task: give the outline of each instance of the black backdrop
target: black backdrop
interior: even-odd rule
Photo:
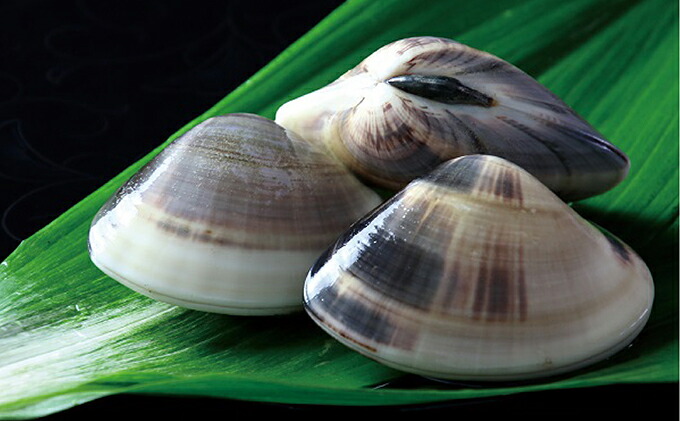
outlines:
[[[340,4],[340,0],[265,2],[260,0],[190,1],[148,0],[3,0],[0,6],[0,260],[4,259],[18,244],[162,142],[182,126],[224,97]],[[677,385],[620,386],[540,393],[403,408],[334,408],[252,403],[215,399],[123,395],[108,397],[47,417],[51,420],[91,419],[107,414],[118,417],[189,414],[196,418],[252,415],[297,416],[331,414],[401,415],[494,416],[516,413],[544,417],[595,415],[611,417],[630,415],[635,408],[677,410]]]

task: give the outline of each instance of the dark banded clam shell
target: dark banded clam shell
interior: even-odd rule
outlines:
[[[398,370],[444,379],[473,380],[514,380],[548,376],[584,367],[610,356],[629,344],[645,325],[651,309],[654,292],[650,272],[635,252],[621,241],[593,227],[528,172],[500,157],[472,155],[450,160],[426,176],[416,180],[347,230],[312,267],[305,283],[305,307],[311,318],[333,337],[354,350]]]
[[[414,37],[393,42],[379,49],[330,85],[284,104],[277,112],[276,122],[309,139],[325,142],[342,161],[363,178],[381,187],[398,190],[415,178],[423,175],[448,159],[471,154],[487,154],[502,157],[522,167],[538,178],[564,200],[578,200],[608,191],[623,180],[629,169],[628,157],[608,141],[558,97],[523,71],[497,57],[448,39],[432,37]]]
[[[249,114],[231,114],[211,118],[198,125],[173,142],[122,186],[94,218],[89,237],[91,259],[100,269],[122,283],[153,298],[190,308],[214,312],[240,314],[277,314],[301,309],[301,288],[309,267],[328,244],[357,219],[380,203],[380,198],[371,190],[364,186],[322,147],[307,142],[265,118]]]

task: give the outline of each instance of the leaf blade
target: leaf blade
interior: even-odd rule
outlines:
[[[612,2],[585,0],[570,2],[525,0],[512,2],[444,1],[426,9],[412,1],[349,1],[226,98],[189,123],[152,152],[25,242],[0,267],[0,386],[13,392],[0,397],[0,415],[24,418],[46,414],[110,393],[181,393],[280,402],[380,405],[459,399],[541,390],[625,383],[677,381],[677,305],[677,266],[672,251],[677,249],[677,164],[670,156],[677,153],[677,24],[677,5],[666,0]],[[349,351],[322,335],[303,317],[268,320],[236,319],[182,310],[136,295],[101,274],[88,260],[86,235],[92,215],[120,184],[173,139],[207,117],[225,112],[248,111],[271,117],[278,106],[286,100],[327,83],[386,41],[422,33],[456,38],[522,65],[628,152],[635,165],[630,176],[620,187],[598,198],[576,204],[576,209],[633,245],[650,262],[659,294],[650,323],[632,349],[592,369],[561,379],[517,387],[491,387],[483,389],[439,390],[435,387],[420,391],[370,388],[400,375]],[[660,138],[651,150],[638,140],[641,135]],[[455,7],[457,20],[451,24],[447,11]],[[496,36],[501,28],[511,28],[508,38]],[[632,45],[644,52],[643,56],[623,47]],[[657,110],[658,105],[676,111],[675,115]],[[42,372],[42,380],[21,381]],[[319,53],[333,50],[319,61]],[[594,28],[585,24],[595,19]]]

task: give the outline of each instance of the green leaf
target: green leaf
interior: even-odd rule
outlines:
[[[113,393],[147,393],[197,395],[286,403],[373,405],[404,404],[619,383],[678,382],[678,266],[678,2],[667,0],[583,0],[441,1],[357,0],[347,2],[227,97],[165,141],[158,148],[24,242],[0,267],[0,418],[28,418],[48,414]],[[86,236],[92,216],[117,187],[167,143],[207,117],[228,112],[252,112],[271,118],[281,103],[329,83],[380,46],[397,39],[417,35],[445,36],[496,54],[531,74],[561,97],[632,158],[631,174],[620,186],[605,194],[573,205],[577,211],[630,244],[648,263],[656,284],[656,299],[649,323],[632,346],[601,364],[560,378],[519,385],[491,385],[481,388],[451,387],[424,384],[413,390],[376,386],[402,375],[344,348],[315,327],[304,315],[264,318],[233,317],[189,311],[153,301],[131,291],[99,272],[88,259]]]

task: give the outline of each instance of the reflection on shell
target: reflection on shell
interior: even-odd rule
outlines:
[[[356,173],[379,186],[397,190],[415,178],[425,174],[446,160],[467,154],[488,154],[502,157],[525,168],[565,200],[576,200],[602,193],[614,187],[626,176],[629,168],[628,158],[556,96],[524,72],[496,57],[448,39],[429,37],[416,37],[396,41],[381,48],[328,86],[284,104],[277,112],[276,122],[311,140],[321,140]]]
[[[508,161],[493,156],[471,155],[448,161],[429,174],[413,182],[345,232],[311,269],[304,287],[306,312],[328,333],[351,348],[396,369],[443,379],[508,380],[533,378],[566,372],[600,361],[627,346],[645,325],[653,300],[653,283],[647,267],[634,251],[619,240],[594,228],[530,174]]]
[[[173,142],[128,181],[103,207],[94,219],[89,235],[90,257],[101,270],[122,283],[150,297],[193,309],[231,314],[277,314],[301,309],[301,292],[306,272],[322,250],[353,222],[380,203],[380,197],[363,185],[326,151],[301,139],[267,119],[249,114],[233,114],[212,118],[200,124]]]

